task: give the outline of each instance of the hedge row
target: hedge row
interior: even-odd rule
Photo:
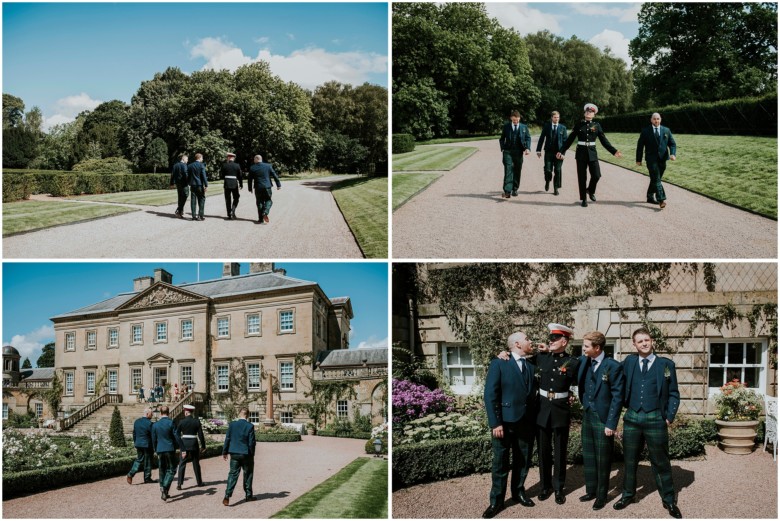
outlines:
[[[601,120],[606,132],[623,132],[636,133],[649,124],[650,114],[658,111],[662,117],[662,124],[670,128],[673,133],[717,135],[748,135],[776,137],[778,129],[777,94],[757,98],[741,98],[708,103],[697,102],[680,105],[675,105],[605,117]]]
[[[301,441],[301,435],[298,433],[277,433],[279,432],[271,433],[267,433],[257,432],[256,435],[256,440],[259,442],[294,442]]]
[[[409,134],[392,134],[392,153],[395,154],[405,153],[414,151],[415,147],[415,139],[413,135]]]
[[[170,176],[166,174],[119,174],[84,172],[14,171],[5,170],[2,177],[3,189],[3,202],[11,202],[27,199],[33,194],[50,194],[54,196],[67,196],[85,194],[93,194],[123,192],[143,190],[159,190],[168,188]]]
[[[348,432],[322,429],[317,430],[317,436],[330,437],[352,438],[357,439],[364,439],[366,440],[371,439],[371,432],[366,432],[350,431]]]

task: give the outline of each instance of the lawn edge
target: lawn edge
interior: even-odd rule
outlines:
[[[141,211],[141,208],[131,208],[126,212],[119,212],[108,215],[95,217],[48,226],[17,232],[12,232],[8,234],[3,233],[2,238],[17,236],[55,228],[76,224],[104,219],[138,211]],[[118,207],[128,208],[127,206],[117,205],[113,205]]]
[[[460,146],[459,148],[465,149],[470,151],[470,153],[461,159],[458,163],[454,165],[450,168],[446,170],[435,170],[415,169],[408,171],[400,170],[399,173],[412,172],[428,173],[429,172],[446,172],[451,171],[458,167],[464,162],[469,159],[476,153],[479,151],[478,147]],[[429,145],[432,146],[439,146],[437,145]]]
[[[348,226],[348,228],[354,239],[364,259],[374,258],[378,259],[387,258],[387,254],[385,257],[368,257],[364,249],[357,237],[349,221],[344,214],[343,210],[339,204],[338,200],[333,193],[334,188],[339,188],[339,184],[340,185],[349,181],[352,181],[352,179],[343,179],[345,180],[338,181],[330,185],[330,192],[337,207],[345,222]],[[388,246],[388,254],[389,252],[389,244]],[[388,240],[389,242],[389,235]]]
[[[393,213],[402,207],[415,197],[426,190],[436,182],[444,176],[444,171],[439,171],[443,173],[441,173],[435,178],[412,194],[403,201],[396,207],[392,209],[392,213]],[[396,172],[399,174],[405,174],[405,172]],[[432,172],[419,172],[427,174]],[[395,175],[396,171],[391,174]],[[414,175],[413,173],[408,175]]]

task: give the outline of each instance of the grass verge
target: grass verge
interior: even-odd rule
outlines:
[[[294,501],[282,510],[271,516],[271,518],[316,518],[331,519],[335,518],[350,519],[362,518],[367,519],[387,518],[388,512],[387,486],[388,482],[388,462],[383,459],[361,457],[355,460],[331,477]]]
[[[177,192],[175,188],[168,190],[148,190],[99,194],[94,194],[68,197],[68,199],[98,202],[125,204],[133,204],[151,206],[161,206],[177,203]],[[222,183],[210,183],[207,192],[207,197],[223,194]]]
[[[362,178],[344,180],[333,185],[332,193],[347,223],[355,237],[366,258],[386,258],[388,253],[388,219],[387,215],[388,199],[387,190],[388,186],[386,177]]]
[[[745,136],[720,136],[675,134],[677,145],[677,161],[668,161],[664,181],[730,204],[777,220],[778,175],[777,170],[777,138]],[[635,157],[638,134],[609,133],[607,128],[607,136],[611,143],[623,153],[624,158],[618,159],[600,150],[599,159],[648,175],[646,165],[636,166]]]
[[[37,201],[22,201],[3,204],[3,236],[15,234],[60,225],[73,223],[137,210],[128,207],[100,205],[54,201],[49,202]]]
[[[461,147],[419,146],[412,152],[393,155],[393,172],[400,171],[444,171],[453,169],[462,162],[476,152],[477,149],[472,147]]]
[[[442,175],[441,173],[394,173],[392,179],[393,210],[395,210],[407,201],[422,191],[426,188]]]

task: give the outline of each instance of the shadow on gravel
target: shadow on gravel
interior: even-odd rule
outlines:
[[[175,495],[171,495],[167,502],[175,502],[189,498],[199,496],[212,496],[217,495],[217,487],[210,487],[208,488],[202,488],[186,489],[182,491],[178,491],[172,490]]]
[[[548,202],[525,198],[522,196],[531,196],[543,194],[545,192],[519,192],[519,196],[508,199],[501,198],[502,192],[491,192],[482,194],[478,193],[464,194],[448,194],[444,197],[455,198],[471,198],[492,200],[498,203],[555,207],[580,206],[580,201],[567,202],[568,198],[557,198]],[[650,210],[656,212],[662,211],[658,206],[643,202],[617,201],[599,201],[594,203],[589,201],[589,206],[618,206],[628,208],[637,208]]]
[[[147,210],[144,212],[159,217],[174,219],[181,219],[173,213],[167,212],[162,212],[150,210]],[[211,214],[204,214],[204,220],[215,219],[220,219],[227,220],[224,216],[220,216]],[[181,221],[192,221],[191,216],[185,212],[184,217]],[[237,220],[242,220],[241,218]]]
[[[329,192],[335,181],[307,181],[299,184],[302,186],[315,189],[316,190]]]
[[[255,497],[259,500],[271,499],[284,498],[288,497],[291,493],[288,491],[283,491],[281,492],[273,493],[255,494]]]

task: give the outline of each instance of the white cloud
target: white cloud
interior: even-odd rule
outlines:
[[[624,36],[621,32],[608,29],[605,30],[591,38],[589,42],[602,50],[606,47],[610,48],[613,55],[624,60],[629,67],[632,61],[629,55],[629,39]]]
[[[372,336],[366,340],[359,343],[357,347],[358,349],[377,348],[388,348],[388,338],[386,337],[383,339],[378,339],[378,337]]]
[[[203,58],[207,61],[203,68],[205,70],[209,69],[216,70],[228,69],[232,71],[241,66],[252,62],[251,58],[244,56],[242,51],[228,42],[224,42],[219,38],[214,38],[208,37],[203,39],[191,49],[191,58]]]
[[[18,335],[14,335],[9,342],[5,342],[4,345],[10,345],[17,349],[21,356],[20,367],[25,358],[29,358],[34,367],[38,358],[41,355],[43,346],[47,343],[53,341],[55,333],[53,326],[45,325],[33,331],[25,334]]]
[[[546,29],[555,34],[557,34],[561,31],[561,27],[558,21],[559,15],[543,12],[533,8],[526,4],[502,3],[485,3],[486,9],[489,16],[496,18],[503,27],[514,29],[523,35],[532,34]]]
[[[263,44],[267,43],[270,39],[269,37],[259,37],[254,39],[254,41],[257,43]]]
[[[54,105],[54,115],[45,117],[42,125],[44,132],[57,124],[67,123],[73,121],[78,114],[85,110],[92,110],[102,103],[102,100],[97,100],[93,99],[87,94],[83,92],[79,94],[65,97],[57,100]]]
[[[614,4],[604,3],[572,3],[568,5],[572,10],[580,14],[588,16],[607,16],[617,18],[619,22],[636,22],[638,13],[641,8],[641,4],[631,4],[627,7],[614,7]]]

